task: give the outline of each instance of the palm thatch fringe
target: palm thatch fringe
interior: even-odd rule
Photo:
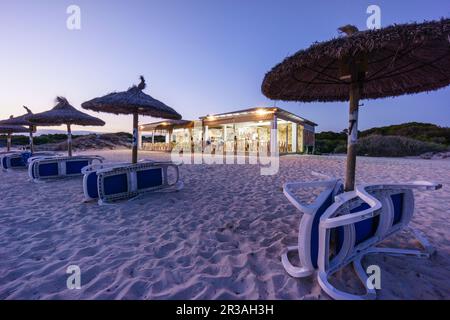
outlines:
[[[33,114],[30,109],[25,106],[22,106],[26,109],[27,113],[23,115],[15,117],[10,117],[9,119],[3,120],[0,121],[0,125],[19,125],[30,126],[33,124],[32,123],[28,121],[28,118],[33,115]]]
[[[365,71],[365,77],[361,95],[361,99],[373,99],[403,95],[435,90],[442,88],[450,84],[450,19],[444,18],[439,21],[394,25],[378,30],[359,31],[345,27],[340,29],[348,35],[323,42],[314,44],[308,49],[299,51],[295,54],[287,58],[267,73],[262,84],[262,93],[271,99],[278,100],[308,102],[349,101],[350,80],[342,78],[342,68],[352,62],[362,58]]]
[[[7,125],[0,125],[0,133],[6,134],[19,133],[24,133],[29,132],[29,129],[25,127],[21,126]]]
[[[161,102],[146,94],[142,91],[146,88],[145,78],[141,75],[139,85],[134,85],[124,92],[114,92],[102,97],[95,98],[82,104],[82,108],[100,112],[104,112],[116,114],[134,114],[145,115],[159,118],[172,119],[181,119],[181,115],[176,112],[175,110]]]
[[[71,105],[69,103],[66,98],[62,97],[57,97],[56,99],[57,105],[52,109],[48,111],[32,115],[27,119],[32,123],[36,125],[48,126],[63,125],[63,124],[70,125],[93,126],[101,126],[106,125],[104,121],[98,118],[89,115],[78,110]]]

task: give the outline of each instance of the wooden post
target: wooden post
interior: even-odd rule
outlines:
[[[237,141],[236,128],[236,124],[237,123],[233,122],[233,138],[234,136],[233,141],[233,153],[236,158],[237,155]]]
[[[360,94],[361,85],[360,81],[359,72],[357,68],[353,66],[350,90],[349,122],[348,135],[347,158],[346,174],[345,187],[345,191],[353,191],[355,187],[356,156],[356,146],[358,138],[358,117]]]
[[[143,147],[142,132],[141,128],[138,125],[138,137],[137,141],[138,145],[138,150],[142,150]]]
[[[169,142],[168,151],[172,152],[170,151],[172,151],[172,146],[173,126],[170,130],[169,128],[169,139],[168,144]]]
[[[222,153],[225,160],[226,154],[226,147],[227,139],[226,141],[227,137],[227,129],[226,125],[224,125],[222,126],[223,132],[223,148]]]
[[[139,113],[135,112],[133,114],[133,130],[132,149],[132,162],[133,164],[137,163],[138,157],[138,114]]]
[[[29,134],[29,138],[30,152],[33,153],[34,153],[34,149],[33,134],[34,127],[33,126],[29,126],[30,131]]]
[[[278,129],[277,116],[275,113],[272,119],[270,134],[270,153],[271,157],[274,157],[279,154],[278,137]]]
[[[257,135],[256,150],[256,155],[257,159],[259,159],[260,149],[260,136],[258,128],[257,131]]]
[[[291,133],[291,138],[292,142],[291,151],[293,153],[297,153],[297,144],[298,138],[297,136],[298,132],[298,128],[297,123],[292,122],[291,124],[292,128]]]
[[[193,128],[188,128],[189,140],[190,144],[190,148],[191,156],[193,156],[195,152],[194,138],[193,133]]]
[[[8,133],[7,136],[7,152],[9,152],[11,148],[11,143],[12,145],[11,140],[11,133]]]
[[[71,125],[69,124],[67,124],[68,138],[68,156],[71,157],[72,157],[72,140]]]
[[[289,141],[289,126],[287,122],[286,125],[286,138],[285,136],[286,142],[285,141],[286,145],[286,153],[289,153],[289,147],[288,149]]]
[[[202,134],[201,132],[202,136],[201,138],[202,144],[202,148],[201,152],[203,155],[206,145],[206,127],[203,120],[202,121]]]

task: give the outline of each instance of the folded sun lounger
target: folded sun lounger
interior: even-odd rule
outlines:
[[[94,161],[102,163],[105,158],[98,156],[80,155],[82,156],[74,156],[70,157],[64,156],[36,157],[29,158],[28,172],[31,179],[36,182],[39,181],[60,178],[69,177],[82,175],[82,168],[91,165]]]
[[[425,250],[416,250],[378,247],[377,245],[389,236],[406,228],[411,220],[414,212],[414,198],[412,190],[435,190],[441,188],[441,185],[428,182],[415,182],[410,184],[391,184],[365,185],[357,187],[355,191],[347,192],[337,196],[335,203],[330,206],[322,216],[320,220],[318,265],[319,269],[318,277],[319,283],[323,290],[334,299],[373,299],[377,296],[375,289],[367,286],[368,276],[360,261],[368,254],[383,253],[391,255],[411,255],[424,258],[428,257],[435,251],[420,233],[413,232]],[[330,283],[329,277],[352,262],[357,275],[365,287],[366,293],[362,295],[351,294],[338,289]],[[331,243],[335,241],[335,247],[342,248],[333,251]]]
[[[334,198],[337,194],[342,193],[343,185],[341,181],[337,179],[329,179],[331,180],[305,183],[286,183],[283,187],[284,194],[288,199],[303,215],[301,219],[298,234],[298,243],[293,246],[289,246],[286,251],[281,257],[283,266],[288,273],[293,277],[305,277],[311,275],[317,268],[317,264],[319,241],[319,222],[322,215],[330,205],[334,202]],[[313,203],[309,204],[305,204],[295,193],[296,190],[303,189],[310,189],[312,188],[322,188],[323,190]],[[295,253],[298,253],[298,259],[301,265],[296,265],[292,263],[289,256]]]
[[[21,152],[12,152],[2,155],[0,161],[1,167],[4,171],[10,169],[22,169],[26,168],[28,164],[28,160],[32,157],[54,156],[56,154],[52,152],[40,152],[32,153],[28,151]]]
[[[25,153],[12,153],[6,154],[1,157],[1,167],[3,171],[14,168],[26,168],[27,161],[31,153],[27,153],[23,152]]]
[[[83,188],[86,201],[94,200],[98,199],[99,204],[111,203],[116,201],[134,198],[145,193],[163,189],[169,190],[179,190],[183,188],[183,184],[180,178],[179,169],[179,165],[171,162],[165,162],[143,161],[136,164],[115,164],[93,165],[83,168]],[[175,181],[169,182],[169,168],[175,169]]]

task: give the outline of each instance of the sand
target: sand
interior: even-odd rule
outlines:
[[[314,170],[333,176],[344,176],[344,157],[286,156],[281,158],[280,173],[274,176],[261,176],[259,168],[253,165],[185,165],[181,168],[185,189],[176,193],[153,194],[140,199],[111,206],[99,206],[94,203],[83,203],[81,177],[45,183],[31,183],[23,170],[0,173],[0,299],[328,299],[328,295],[322,292],[315,278],[293,279],[285,272],[279,259],[286,246],[296,242],[298,224],[301,216],[282,194],[281,187],[285,181],[306,181],[315,179],[310,172]],[[427,235],[438,252],[430,260],[380,256],[365,258],[364,265],[378,263],[382,270],[382,289],[378,295],[378,299],[450,299],[450,160],[358,158],[358,182],[406,182],[414,180],[429,180],[444,184],[443,189],[433,192],[416,193],[416,212],[412,225]],[[66,286],[68,265],[78,265],[81,270],[81,290],[69,290]],[[130,150],[95,151],[111,161],[128,161],[130,156]],[[389,242],[394,245],[415,247],[415,243],[409,233],[392,237]],[[359,286],[352,271],[344,271],[338,280],[353,288]],[[149,152],[141,152],[141,158],[163,159],[168,156]]]

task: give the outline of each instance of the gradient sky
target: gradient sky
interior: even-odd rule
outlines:
[[[251,0],[129,0],[125,1],[81,0],[28,0],[0,0],[0,37],[2,44],[0,51],[0,118],[23,114],[22,105],[28,105],[35,113],[54,107],[54,100],[57,95],[64,95],[76,107],[86,100],[114,91],[121,91],[138,82],[138,76],[143,73],[148,83],[147,93],[171,106],[187,119],[196,119],[200,116],[256,106],[272,106],[274,102],[264,97],[261,92],[261,83],[265,73],[287,56],[318,41],[327,40],[337,35],[337,28],[348,23],[356,25],[362,30],[366,29],[367,7],[373,3],[381,7],[382,25],[437,19],[450,16],[450,2],[446,0],[349,1]],[[360,113],[360,129],[413,121],[429,122],[450,127],[450,86],[437,92],[366,102]],[[347,126],[347,103],[293,103],[277,102],[277,105],[319,123],[317,130],[341,130]],[[118,131],[131,131],[131,116],[118,116],[102,113],[87,112],[105,120],[107,124],[104,128],[76,127],[75,130]],[[81,7],[82,30],[72,32],[66,28],[66,8],[73,3]],[[149,117],[141,117],[141,123],[156,121]]]

